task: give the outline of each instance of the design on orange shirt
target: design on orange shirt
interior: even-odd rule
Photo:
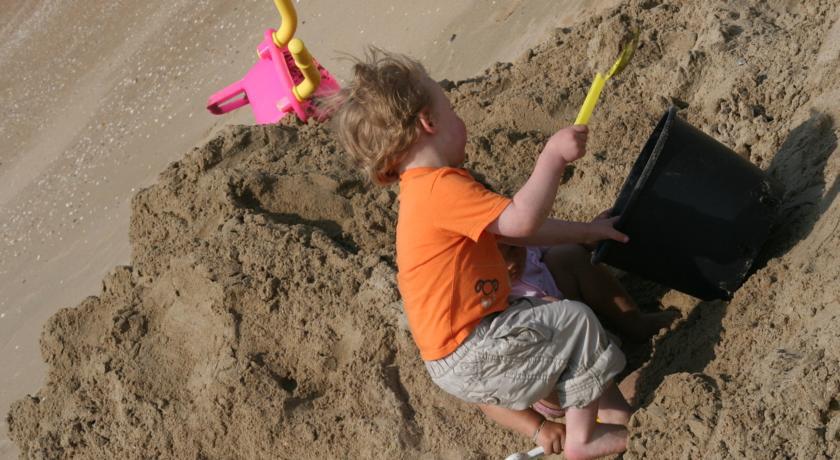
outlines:
[[[400,178],[400,205],[396,239],[398,273],[397,279],[409,327],[424,360],[434,360],[447,356],[463,342],[483,317],[506,308],[510,286],[506,264],[498,248],[496,235],[486,232],[487,226],[495,220],[510,203],[510,199],[487,190],[463,168],[415,168],[405,171]]]
[[[481,295],[481,304],[484,309],[491,307],[496,301],[496,294],[499,289],[499,283],[497,279],[487,280],[480,279],[476,282],[475,291]]]

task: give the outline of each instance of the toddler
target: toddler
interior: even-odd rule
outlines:
[[[553,246],[564,243],[592,244],[607,238],[626,243],[627,237],[613,228],[615,218],[583,222],[568,222],[547,218],[566,165],[585,155],[586,126],[563,128],[548,139],[527,182],[510,199],[487,190],[463,168],[467,130],[442,90],[417,61],[372,49],[365,61],[354,64],[354,78],[338,95],[340,103],[333,118],[339,143],[362,165],[373,182],[383,185],[399,182],[399,211],[396,232],[398,283],[412,335],[434,383],[452,395],[475,404],[491,419],[534,440],[549,454],[564,451],[567,459],[589,459],[625,450],[630,409],[612,381],[625,365],[623,353],[609,339],[589,307],[572,299],[550,302],[536,298],[522,298],[511,304],[508,299],[511,290],[506,264],[496,244],[500,241],[513,245]],[[566,410],[566,426],[550,421],[530,407],[546,397]]]

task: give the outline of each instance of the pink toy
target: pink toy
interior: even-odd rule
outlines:
[[[332,94],[341,88],[329,72],[317,63],[309,54],[299,39],[290,39],[287,45],[278,46],[278,32],[273,29],[267,29],[264,33],[264,40],[258,45],[257,50],[259,59],[242,80],[236,82],[213,94],[208,100],[207,109],[214,114],[223,114],[250,103],[256,122],[260,124],[274,124],[290,112],[294,112],[300,120],[305,121],[312,115],[319,121],[329,115],[312,104],[311,98]],[[285,7],[283,20],[292,19],[291,32],[284,30],[280,33],[290,38],[294,30],[296,18],[289,2],[277,2],[278,8]]]

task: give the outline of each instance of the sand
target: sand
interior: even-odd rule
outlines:
[[[129,456],[227,458],[498,458],[531,445],[482,419],[476,410],[443,394],[428,379],[407,330],[394,281],[393,236],[397,203],[395,190],[369,187],[321,125],[286,121],[277,126],[224,128],[165,168],[153,184],[134,195],[130,203],[131,258],[105,275],[99,293],[51,316],[41,334],[41,350],[49,372],[39,391],[13,402],[8,418],[10,436],[25,458]],[[541,145],[552,131],[572,121],[592,75],[591,51],[616,40],[608,24],[624,25],[629,17],[643,32],[633,65],[609,84],[591,124],[589,155],[571,168],[553,209],[562,218],[585,219],[608,207],[656,121],[670,103],[682,108],[679,115],[777,178],[786,188],[779,222],[749,278],[730,301],[701,301],[626,273],[621,278],[646,310],[677,307],[684,318],[645,346],[628,348],[639,409],[631,421],[627,458],[830,458],[840,456],[840,331],[840,294],[837,126],[839,85],[833,77],[840,66],[840,12],[833,2],[661,2],[635,0],[558,29],[508,64],[499,64],[445,87],[469,129],[468,165],[501,192],[511,193],[525,180]]]
[[[44,382],[46,371],[37,340],[47,319],[61,308],[75,305],[87,296],[99,293],[103,277],[115,266],[132,263],[128,232],[132,196],[141,188],[151,185],[165,166],[227,125],[254,122],[247,108],[218,118],[203,109],[208,95],[242,77],[254,60],[254,50],[266,27],[278,27],[279,19],[271,0],[252,0],[235,5],[219,0],[198,3],[184,0],[139,2],[85,0],[74,2],[0,0],[0,91],[4,99],[4,114],[0,119],[0,342],[0,411],[5,415],[11,402],[37,390]],[[343,53],[357,54],[369,42],[422,57],[438,78],[464,78],[480,72],[490,63],[510,60],[545,37],[557,24],[569,24],[580,14],[614,4],[615,0],[565,0],[561,9],[554,0],[499,3],[484,1],[447,2],[436,0],[395,6],[385,0],[367,0],[363,6],[319,0],[296,1],[299,17],[298,34],[321,62],[341,79],[348,74],[349,63],[341,59]],[[5,417],[0,417],[0,458],[17,458],[17,450],[8,439]]]

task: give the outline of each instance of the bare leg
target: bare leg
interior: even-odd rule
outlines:
[[[566,457],[570,460],[587,460],[622,452],[626,449],[627,432],[624,426],[604,423],[596,423],[596,418],[599,413],[600,400],[596,400],[582,408],[568,408],[566,416],[567,429],[564,450]]]
[[[553,276],[558,287],[567,298],[584,302],[609,323],[618,328],[631,339],[637,341],[644,341],[675,320],[677,315],[671,312],[642,313],[636,304],[617,279],[604,267],[590,263],[590,254],[586,249],[578,245],[561,245],[552,248],[547,252],[543,260]]]
[[[610,383],[605,390],[599,399],[597,418],[602,423],[624,425],[628,423],[633,410],[620,391],[615,383]],[[557,394],[553,392],[539,402],[553,409],[560,410],[565,410],[560,406]]]
[[[598,418],[601,423],[620,425],[627,425],[632,413],[632,409],[619,390],[615,383],[610,383],[601,396],[598,401]]]

